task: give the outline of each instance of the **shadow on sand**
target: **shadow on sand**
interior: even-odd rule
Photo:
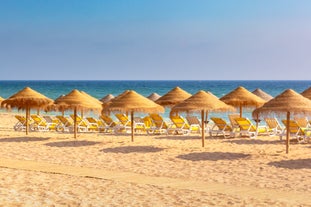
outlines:
[[[202,152],[200,153],[191,153],[177,156],[177,158],[186,160],[195,161],[202,161],[207,160],[211,161],[226,160],[236,160],[241,159],[248,158],[251,156],[248,154],[239,153],[221,152]]]
[[[125,147],[121,147],[109,148],[101,150],[102,152],[109,153],[125,153],[123,154],[132,153],[149,153],[158,152],[163,150],[163,148],[161,148],[150,146],[123,146]]]
[[[295,169],[311,169],[311,158],[307,159],[303,159],[291,160],[286,160],[271,162],[267,164],[273,166],[280,168]]]
[[[199,140],[201,139],[201,135],[195,136],[179,135],[171,135],[169,136],[161,136],[155,137],[155,139],[159,139],[174,140]]]
[[[0,142],[28,142],[43,141],[49,140],[50,138],[34,137],[13,137],[11,138],[2,138],[1,137]]]
[[[75,140],[71,141],[66,141],[56,142],[46,143],[45,145],[52,147],[78,147],[89,146],[101,143],[101,142],[90,141],[80,140],[82,141],[78,140]]]
[[[249,144],[252,145],[256,144],[260,145],[267,144],[283,144],[284,142],[285,141],[277,140],[265,140],[253,139],[247,138],[244,138],[240,139],[234,139],[223,141],[223,142],[239,144],[245,145]]]

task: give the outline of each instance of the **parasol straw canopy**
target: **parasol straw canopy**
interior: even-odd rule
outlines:
[[[54,103],[60,108],[67,110],[71,109],[74,110],[74,136],[76,139],[77,135],[77,119],[76,121],[77,114],[77,110],[89,110],[100,111],[102,108],[102,106],[96,98],[96,102],[94,97],[90,98],[90,95],[86,95],[76,89],[75,89],[71,91],[71,92],[64,96],[62,96],[55,100]]]
[[[180,103],[186,99],[192,96],[191,95],[191,94],[185,91],[179,87],[176,87],[161,97],[158,100],[154,101],[158,104],[163,105],[161,106],[171,107],[179,103]]]
[[[29,127],[29,123],[30,109],[35,109],[39,110],[40,109],[44,109],[49,105],[53,104],[53,100],[34,90],[29,87],[26,87],[2,102],[0,106],[5,107],[8,109],[13,108],[17,108],[18,110],[22,109],[26,110],[26,134],[28,134]]]
[[[204,121],[204,116],[205,112],[212,112],[210,111],[216,112],[235,111],[234,107],[230,106],[218,99],[215,95],[210,92],[206,92],[201,90],[199,92],[180,103],[176,105],[172,108],[172,112],[178,112],[182,111],[187,112],[201,112],[202,133],[202,147],[204,147],[204,141],[205,137],[204,132],[205,132]]]
[[[289,125],[290,115],[299,114],[311,114],[311,100],[308,99],[291,89],[287,89],[279,95],[277,96],[273,99],[266,103],[261,107],[256,109],[252,112],[254,117],[258,117],[261,115],[268,115],[272,113],[277,114],[282,114],[286,113],[287,117],[287,125],[286,127],[287,131],[286,152],[287,154],[289,150]]]
[[[90,101],[93,101],[97,104],[101,105],[103,103],[101,101],[87,93],[83,91],[80,92],[87,97]]]
[[[109,94],[107,95],[101,99],[99,100],[103,103],[106,103],[110,101],[114,98],[116,98],[111,94]]]
[[[302,92],[301,95],[309,99],[311,99],[311,87],[309,87],[309,88]]]
[[[164,112],[164,108],[161,106],[148,99],[143,96],[132,90],[130,91],[126,91],[126,93],[119,96],[112,100],[108,107],[103,110],[106,111],[114,111],[127,112],[131,111],[140,112],[152,113],[157,112]]]
[[[98,102],[98,103],[93,100],[89,97],[82,93],[76,89],[75,89],[71,91],[71,92],[64,96],[62,96],[55,100],[55,104],[56,104],[59,106],[63,106],[67,109],[88,110],[100,110],[101,108],[101,103]]]
[[[269,100],[273,99],[273,97],[267,93],[262,90],[258,88],[256,89],[255,89],[252,93],[256,95],[266,101],[270,101]]]
[[[2,101],[6,100],[0,96],[0,107],[2,102]]]
[[[112,101],[116,100],[120,98],[129,92],[131,90],[126,90],[124,91],[120,94],[112,99],[106,102],[102,103],[103,109],[102,113],[103,112],[110,112],[106,110],[105,110],[112,102]]]
[[[133,124],[134,112],[156,113],[160,112],[164,112],[164,108],[161,106],[152,101],[145,97],[132,90],[128,91],[126,91],[111,101],[111,102],[108,106],[104,108],[104,111],[111,112],[111,111],[126,112],[126,113],[130,112],[131,114],[131,131],[132,141],[134,141],[134,129]]]
[[[239,107],[240,109],[240,115],[242,118],[242,108],[245,107],[258,107],[264,104],[266,101],[254,94],[249,91],[243,87],[240,86],[227,94],[221,98],[219,99],[222,101],[226,103],[235,107]]]
[[[160,95],[156,93],[151,93],[153,94],[150,94],[147,98],[153,101],[154,101],[158,100],[161,96]]]

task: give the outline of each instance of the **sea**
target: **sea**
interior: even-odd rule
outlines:
[[[96,98],[100,99],[109,94],[116,96],[126,90],[134,90],[144,96],[148,96],[152,93],[158,93],[159,95],[163,95],[175,87],[178,86],[189,93],[194,94],[200,90],[208,91],[220,98],[239,86],[243,86],[250,91],[252,91],[258,88],[273,96],[276,96],[285,90],[290,88],[300,93],[311,86],[311,80],[296,81],[292,80],[260,80],[256,81],[238,80],[47,80],[19,80],[15,81],[9,80],[2,80],[0,83],[0,97],[7,98],[19,91],[28,86],[37,91],[52,99],[55,99],[61,95],[66,94],[75,89],[86,92]],[[210,116],[215,116],[227,118],[228,113],[211,113]],[[251,109],[244,110],[243,116],[251,118]],[[163,115],[167,119],[170,110],[168,107]],[[56,112],[48,112],[52,114]]]

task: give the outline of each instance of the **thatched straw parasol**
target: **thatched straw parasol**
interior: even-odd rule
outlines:
[[[273,97],[267,93],[262,90],[258,88],[256,89],[255,89],[252,93],[256,95],[266,101],[270,101],[269,100],[273,99]]]
[[[190,112],[201,112],[202,133],[202,147],[204,147],[204,141],[205,137],[204,132],[204,117],[205,113],[212,112],[217,112],[232,111],[236,110],[234,108],[219,100],[216,96],[209,92],[206,92],[201,90],[194,95],[180,103],[176,105],[172,108],[172,111],[181,112],[179,111]]]
[[[101,101],[87,93],[83,91],[80,91],[80,92],[92,101],[94,101],[96,103],[101,105],[103,103]]]
[[[44,109],[49,105],[53,103],[53,100],[34,90],[29,87],[25,87],[25,88],[3,101],[2,100],[1,106],[8,108],[8,109],[13,108],[17,108],[18,110],[23,109],[21,110],[26,110],[26,135],[28,135],[29,127],[29,123],[30,109],[38,109],[36,110]]]
[[[287,127],[286,125],[287,132],[286,149],[286,153],[288,153],[289,149],[289,125],[290,115],[299,114],[311,114],[311,100],[308,99],[299,94],[291,89],[287,89],[282,93],[263,105],[263,106],[253,111],[253,115],[254,117],[258,117],[260,115],[266,115],[272,113],[281,114],[286,113],[287,117]]]
[[[114,100],[118,99],[128,93],[130,90],[127,90],[123,91],[123,92],[112,99],[108,101],[103,103],[102,106],[103,108],[102,113],[108,113],[109,115],[109,111],[105,110],[105,108],[107,108],[112,102]]]
[[[311,87],[309,87],[309,88],[302,92],[301,95],[309,99],[311,99]]]
[[[70,109],[74,110],[74,138],[78,137],[77,136],[77,119],[76,121],[77,114],[77,110],[90,110],[99,111],[102,109],[102,105],[91,99],[86,95],[75,89],[74,90],[67,94],[67,95],[60,97],[59,98],[55,100],[55,104],[60,108],[67,110]]]
[[[180,103],[186,99],[192,96],[191,95],[191,94],[185,91],[179,87],[176,87],[161,97],[159,99],[155,101],[156,103],[161,105],[165,107],[172,107],[177,104]]]
[[[107,95],[101,99],[99,100],[103,103],[106,103],[110,101],[114,98],[116,98],[111,94],[109,94]]]
[[[153,101],[154,101],[158,100],[161,96],[160,95],[156,93],[151,93],[153,94],[150,94],[147,98]]]
[[[2,102],[2,101],[6,100],[0,96],[0,107]]]
[[[164,108],[161,106],[141,95],[136,92],[131,90],[132,91],[127,91],[120,96],[115,98],[111,102],[104,110],[109,112],[114,111],[124,112],[126,113],[130,112],[131,116],[131,140],[134,141],[134,129],[133,125],[134,121],[134,112],[140,112],[151,113],[164,112]]]
[[[235,107],[239,107],[240,111],[240,117],[242,117],[242,108],[245,107],[258,107],[264,104],[265,102],[263,99],[257,96],[249,91],[243,87],[241,87],[241,86],[230,92],[221,98],[219,99],[222,101],[226,103]]]

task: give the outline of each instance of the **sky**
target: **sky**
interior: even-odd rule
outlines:
[[[311,80],[311,1],[306,0],[163,0],[28,0],[0,0],[0,80]]]

